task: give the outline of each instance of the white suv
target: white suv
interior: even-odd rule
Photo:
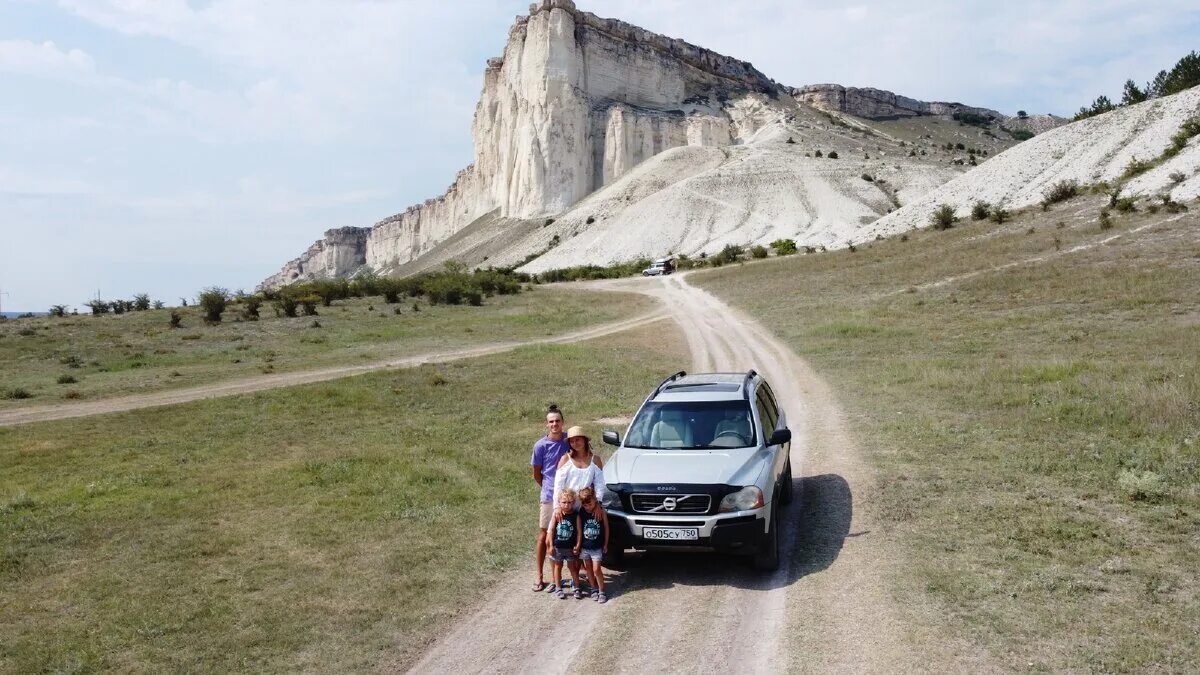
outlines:
[[[604,468],[608,492],[604,505],[609,515],[611,531],[610,560],[622,557],[625,548],[648,549],[701,549],[752,555],[758,569],[776,570],[779,560],[779,510],[792,499],[792,469],[789,456],[791,432],[767,382],[753,370],[745,373],[720,373],[689,375],[681,371],[663,381],[643,402],[623,441],[615,431],[604,431],[604,441],[619,448]]]

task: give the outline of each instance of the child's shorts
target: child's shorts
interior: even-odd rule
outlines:
[[[580,559],[586,561],[602,561],[603,556],[603,552],[602,548],[597,548],[593,549],[583,548],[580,555]]]
[[[551,551],[550,556],[551,560],[558,562],[570,562],[577,559],[572,548],[560,548],[556,547]]]

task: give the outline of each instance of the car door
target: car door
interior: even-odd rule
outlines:
[[[755,402],[763,435],[764,444],[768,443],[773,432],[780,428],[779,412],[765,384],[756,393]],[[773,480],[777,483],[785,468],[790,444],[767,446],[772,458],[772,472]]]

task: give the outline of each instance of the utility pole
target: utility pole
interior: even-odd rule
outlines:
[[[0,316],[3,316],[2,307],[2,297],[10,294],[6,291],[0,290]]]

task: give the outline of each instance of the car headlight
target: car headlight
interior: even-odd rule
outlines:
[[[622,506],[619,493],[614,490],[608,489],[602,501],[602,506],[606,509],[620,509]]]
[[[729,512],[749,510],[762,507],[764,504],[763,492],[757,486],[747,486],[737,491],[725,496],[721,501],[719,507],[719,512]]]

